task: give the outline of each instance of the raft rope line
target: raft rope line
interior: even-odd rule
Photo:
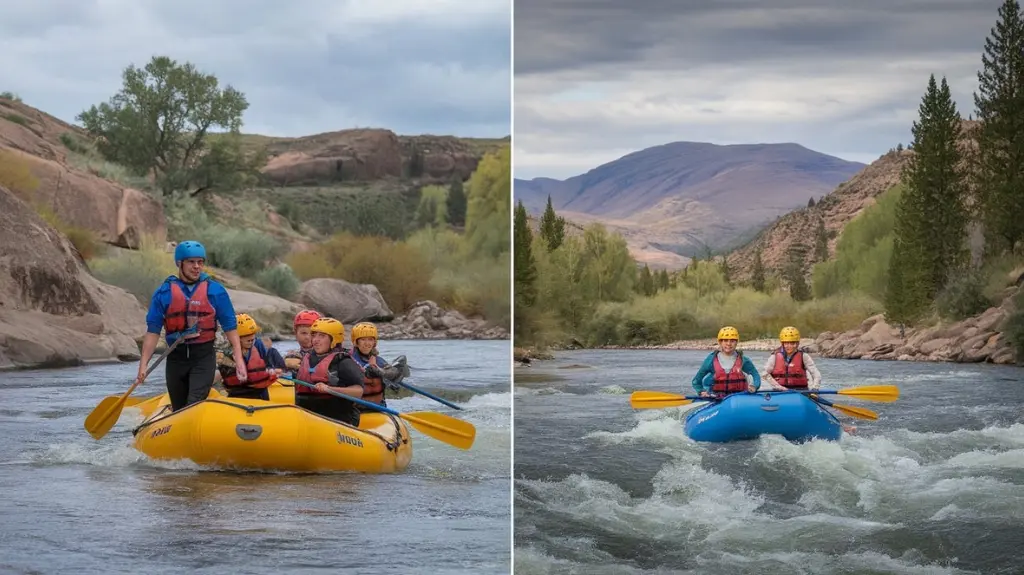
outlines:
[[[409,442],[408,436],[403,437],[397,418],[390,414],[386,414],[395,426],[397,442],[392,441],[377,432],[361,428],[317,414],[313,414],[359,432],[371,435],[379,439],[389,451],[396,451],[399,446]],[[220,399],[208,399],[204,401],[222,404],[241,409],[251,414],[259,410],[293,407],[298,407],[293,404],[275,404],[264,406],[245,406]],[[159,415],[170,409],[170,405],[165,405],[155,416],[131,430],[134,437],[143,429],[173,414]],[[199,403],[194,403],[182,409],[187,409]]]

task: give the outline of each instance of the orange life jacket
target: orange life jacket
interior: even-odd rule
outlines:
[[[366,365],[377,365],[373,355],[364,365],[360,353],[356,352],[352,354],[352,358],[364,373],[364,391],[361,399],[383,405],[384,399],[384,383],[382,378],[378,377],[368,377],[366,374]]]
[[[233,373],[223,378],[224,385],[230,387],[247,387],[259,389],[269,387],[276,379],[271,377],[267,370],[266,362],[255,345],[250,350],[250,354],[246,364],[247,378],[247,382],[243,383],[238,380],[237,373]]]
[[[329,368],[335,357],[342,353],[335,351],[327,354],[319,361],[315,367],[310,368],[310,357],[314,354],[308,353],[303,355],[300,366],[295,378],[301,381],[312,384],[323,383],[330,384]],[[301,385],[295,385],[295,393],[298,395],[308,395],[318,397],[335,397],[332,395],[319,392],[311,388]]]
[[[776,353],[773,370],[771,373],[772,378],[780,385],[789,389],[808,389],[808,379],[803,360],[801,351],[796,351],[787,363],[785,356],[784,349],[780,348]]]
[[[733,393],[746,391],[748,384],[744,372],[742,371],[743,361],[743,355],[737,350],[735,363],[727,373],[719,361],[719,354],[716,353],[713,360],[714,376],[712,388],[712,392],[719,393]]]
[[[176,281],[170,281],[170,301],[164,316],[164,327],[167,334],[183,332],[191,328],[190,323],[194,321],[198,327],[198,333],[194,335],[182,336],[186,338],[184,343],[195,344],[211,342],[215,339],[216,331],[216,313],[208,298],[208,280],[201,280],[190,298],[186,298],[184,291]]]

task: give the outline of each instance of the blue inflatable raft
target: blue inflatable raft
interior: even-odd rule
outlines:
[[[690,412],[687,416],[684,425],[685,434],[696,442],[724,442],[754,439],[766,434],[778,434],[791,441],[800,442],[813,439],[838,440],[842,433],[841,424],[833,414],[800,392],[760,392],[755,394],[743,393],[730,394],[720,401],[711,402]]]

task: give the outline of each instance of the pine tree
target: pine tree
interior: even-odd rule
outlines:
[[[670,280],[669,275],[666,269],[661,269],[658,275],[658,287],[659,291],[667,291],[670,287]]]
[[[765,291],[765,285],[766,281],[765,272],[762,256],[762,252],[760,248],[755,251],[752,275],[752,286],[756,291],[763,292]]]
[[[645,263],[639,274],[639,279],[635,285],[635,291],[640,294],[646,296],[651,296],[656,293],[656,289],[653,277],[648,265]]]
[[[977,185],[987,250],[992,255],[1014,248],[1016,243],[1024,239],[1024,21],[1021,16],[1019,3],[1014,0],[1006,0],[998,11],[999,19],[986,40],[982,59],[983,69],[978,73],[979,91],[974,96],[977,118],[982,122],[978,139]]]
[[[533,306],[536,301],[537,289],[536,283],[537,277],[536,263],[532,253],[532,233],[528,225],[526,209],[520,200],[516,208],[514,218],[514,303],[516,308]]]
[[[724,254],[720,263],[720,270],[724,280],[727,285],[731,285],[731,279],[730,270],[727,258]]]
[[[467,198],[463,186],[463,181],[459,175],[455,174],[452,179],[447,196],[446,201],[448,220],[449,224],[453,226],[460,227],[464,226],[465,222],[467,206]]]
[[[788,252],[789,258],[784,274],[786,279],[790,285],[790,297],[795,301],[806,301],[811,299],[811,292],[806,280],[806,257],[808,250],[807,246],[803,244],[798,244],[791,246]]]
[[[828,235],[825,226],[824,217],[818,219],[818,223],[815,235],[815,251],[814,255],[815,261],[820,262],[827,261],[829,256],[828,245]]]
[[[966,185],[962,153],[958,146],[961,133],[961,119],[953,101],[945,77],[938,86],[932,75],[919,110],[920,119],[912,126],[914,155],[907,164],[903,174],[906,191],[901,195],[894,224],[894,246],[890,266],[890,282],[887,295],[887,313],[906,322],[911,322],[923,315],[947,280],[967,264]]]
[[[557,216],[553,208],[550,195],[549,194],[546,207],[540,221],[539,229],[541,237],[545,240],[549,251],[553,251],[559,247],[564,240],[565,230],[565,222],[564,218]]]
[[[813,196],[809,199],[807,206],[809,208],[814,208],[816,204],[814,199]]]

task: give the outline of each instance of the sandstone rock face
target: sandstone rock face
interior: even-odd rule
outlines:
[[[297,297],[298,301],[304,305],[339,320],[346,325],[362,321],[390,321],[394,315],[375,286],[368,284],[354,284],[340,279],[324,278],[314,278],[303,283]]]
[[[68,164],[69,150],[59,141],[62,134],[73,134],[81,138],[80,129],[19,103],[0,99],[0,148],[27,165],[39,182],[39,186],[33,193],[33,200],[48,207],[62,220],[71,225],[92,231],[100,241],[123,247],[137,248],[142,234],[154,235],[158,241],[166,241],[167,224],[161,202],[139,190],[125,187]],[[10,118],[20,118],[17,122]]]
[[[135,298],[124,290],[100,282],[91,276],[79,260],[67,239],[41,220],[35,212],[6,188],[0,188],[0,368],[79,364],[83,362],[138,357],[137,339],[145,332],[145,311]]]

